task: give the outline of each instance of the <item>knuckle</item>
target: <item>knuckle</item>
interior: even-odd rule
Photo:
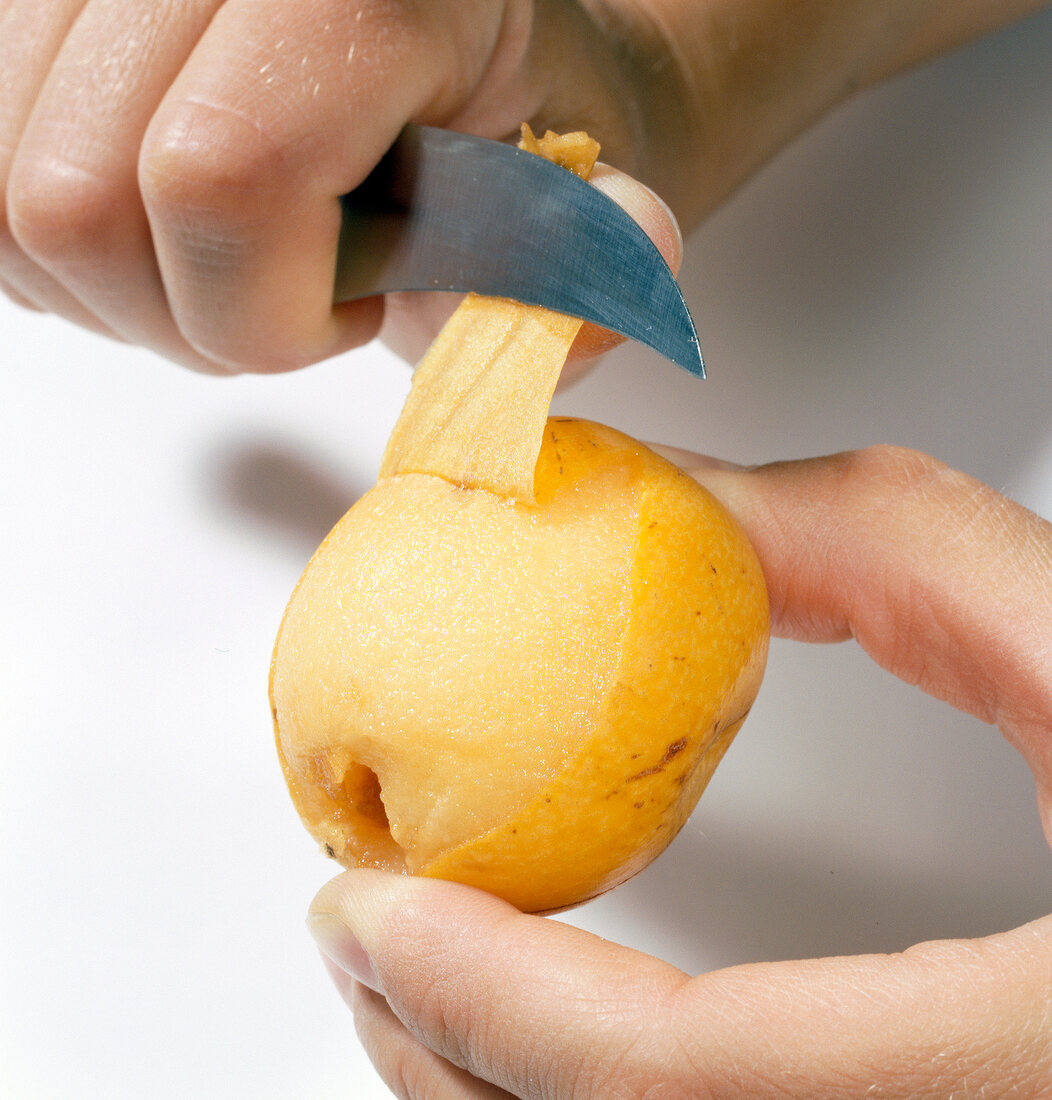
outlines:
[[[255,253],[268,225],[268,212],[288,189],[281,175],[284,164],[281,149],[249,115],[225,106],[186,102],[173,108],[151,126],[139,151],[138,185],[168,289],[172,314],[184,338],[198,353],[236,370],[257,369],[273,372],[289,369],[288,352],[277,342],[264,341],[258,328],[244,320],[251,311],[250,299],[235,294],[260,258]]]
[[[877,517],[894,516],[901,527],[920,538],[920,529],[941,532],[940,538],[967,536],[977,526],[986,527],[1010,507],[1007,500],[983,483],[929,455],[900,446],[876,445],[846,456],[847,483],[856,500],[868,505]]]
[[[905,492],[920,488],[946,475],[950,471],[946,465],[929,455],[906,447],[890,444],[876,444],[848,454],[844,457],[846,474],[854,481],[890,492],[898,491]]]
[[[194,225],[209,226],[221,224],[234,230],[259,216],[261,206],[285,165],[282,148],[258,121],[237,109],[189,101],[172,109],[168,116],[150,129],[141,147],[138,168],[139,187],[150,219],[163,225],[177,224],[192,231]]]
[[[68,161],[56,158],[20,159],[13,167],[6,195],[6,223],[0,229],[0,241],[5,249],[16,247],[45,267],[69,267],[87,263],[98,264],[117,242],[122,215],[119,182],[97,175]]]
[[[897,445],[879,444],[839,456],[841,487],[844,502],[876,519],[894,517],[897,523],[913,530],[924,517],[949,515],[956,525],[984,506],[988,494],[980,483],[928,454]]]

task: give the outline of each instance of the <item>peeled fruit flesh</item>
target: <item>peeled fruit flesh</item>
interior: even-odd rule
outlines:
[[[527,912],[560,910],[611,889],[642,869],[666,847],[688,817],[757,694],[767,653],[768,604],[760,565],[737,524],[714,498],[676,467],[622,433],[584,421],[551,417],[544,427],[529,500],[468,487],[432,472],[390,472],[345,515],[319,548],[293,593],[278,634],[271,670],[271,699],[280,758],[295,806],[318,843],[344,866],[371,866],[465,882],[497,894]]]

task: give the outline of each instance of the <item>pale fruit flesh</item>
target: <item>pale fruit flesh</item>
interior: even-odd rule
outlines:
[[[292,596],[275,647],[270,688],[279,750],[294,803],[314,837],[340,862],[457,879],[495,892],[527,911],[562,909],[610,888],[645,867],[681,828],[757,692],[766,656],[768,620],[762,573],[743,535],[719,504],[679,470],[619,432],[583,422],[551,419],[535,470],[535,502],[519,501],[417,472],[386,477],[345,516],[319,549]]]

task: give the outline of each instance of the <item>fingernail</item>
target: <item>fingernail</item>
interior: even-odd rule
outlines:
[[[681,260],[684,246],[683,234],[677,218],[669,204],[656,192],[648,186],[643,185],[656,202],[664,211],[674,232],[676,245],[674,255],[677,266]]]
[[[339,917],[327,912],[312,911],[307,917],[307,926],[319,949],[326,959],[359,982],[378,992],[382,992],[372,963],[367,953],[355,935]]]
[[[683,252],[683,235],[677,219],[669,204],[650,187],[606,165],[603,171],[597,168],[590,179],[594,186],[616,202],[636,221],[645,221],[649,231],[661,229],[654,241],[674,272],[681,263]],[[646,210],[646,202],[650,202],[663,212],[668,225],[659,226],[651,213]],[[648,199],[641,199],[644,192]]]

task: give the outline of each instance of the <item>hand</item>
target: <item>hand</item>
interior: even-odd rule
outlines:
[[[383,306],[379,299],[332,307],[331,292],[341,195],[363,179],[407,121],[443,125],[502,139],[517,136],[520,120],[567,128],[589,125],[603,138],[607,155],[631,164],[633,141],[623,118],[631,114],[610,43],[575,4],[476,0],[453,3],[269,0],[10,0],[0,5],[0,179],[8,219],[0,225],[0,288],[19,301],[206,371],[285,370],[330,356],[371,339],[380,328]],[[620,189],[632,211],[670,255],[678,249],[676,230],[665,207],[622,175],[599,185]]]
[[[605,160],[652,185],[691,226],[780,145],[855,88],[975,32],[1043,6],[1035,0],[927,3],[893,0],[878,5],[779,4],[769,0],[456,0],[316,0],[7,0],[0,4],[0,183],[7,220],[0,222],[0,288],[15,300],[211,373],[288,370],[358,346],[378,332],[384,306],[377,300],[331,306],[340,194],[360,183],[407,121],[432,123],[500,139],[514,135],[523,120],[558,129],[588,128],[603,144]],[[644,229],[670,237],[667,212],[636,189]]]
[[[345,872],[322,889],[311,908],[311,925],[339,988],[353,1007],[361,1040],[382,1076],[398,1095],[412,1097],[634,1097],[643,1095],[777,1098],[1052,1096],[1052,916],[986,940],[923,943],[901,954],[739,966],[692,977],[665,963],[552,920],[523,915],[504,903],[462,885],[364,871]],[[876,661],[902,678],[998,726],[1028,761],[1037,781],[1038,803],[1047,837],[1052,832],[1052,526],[972,479],[910,451],[879,449],[744,471],[703,464],[682,452],[669,452],[736,512],[756,547],[768,578],[775,629],[782,635],[816,642],[854,637]]]

